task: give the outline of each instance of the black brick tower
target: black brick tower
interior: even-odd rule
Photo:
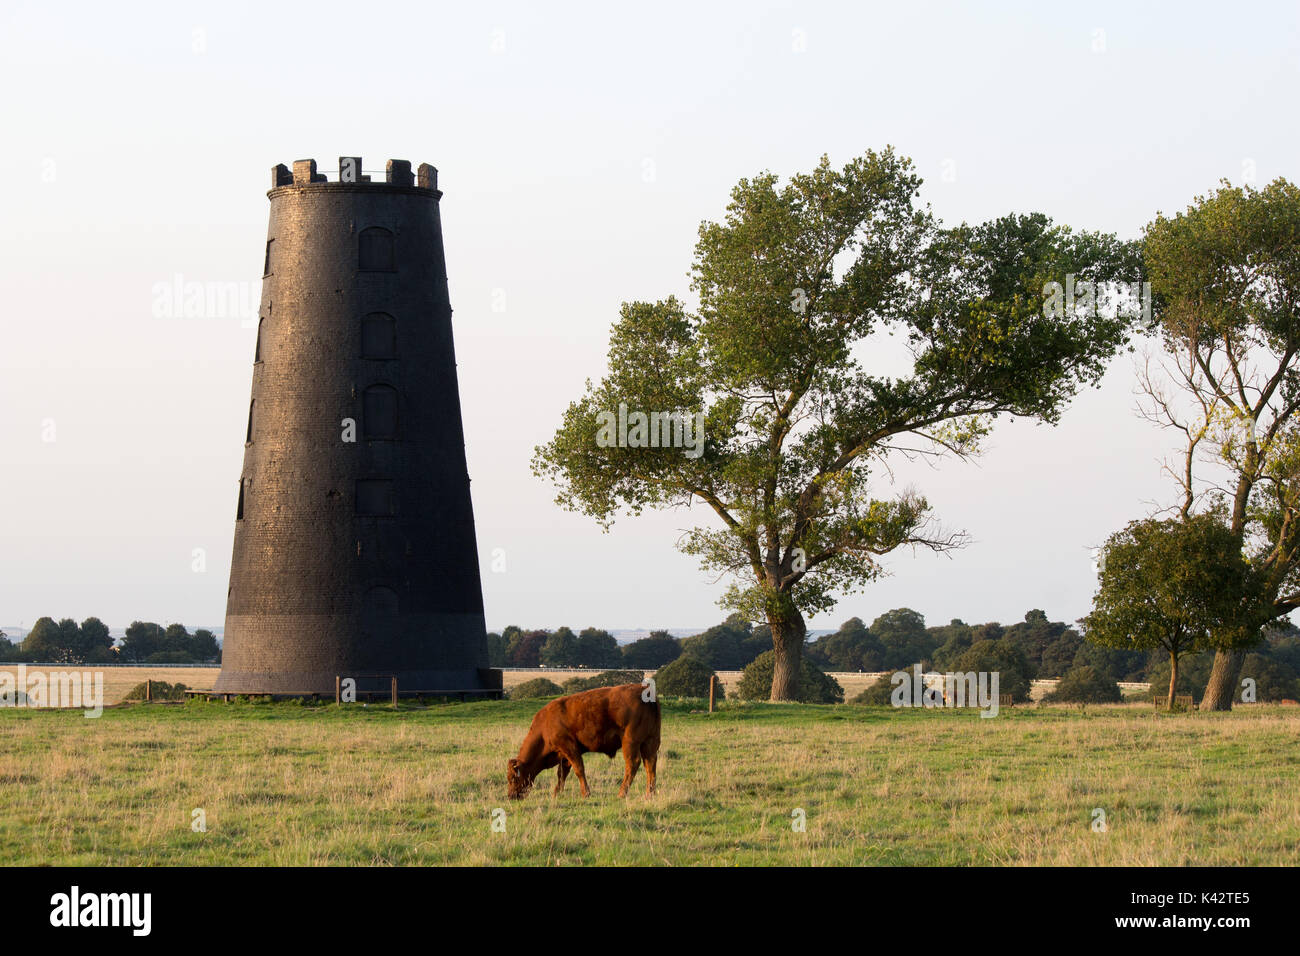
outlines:
[[[260,316],[237,516],[221,669],[214,692],[334,695],[336,677],[355,678],[358,691],[388,692],[393,674],[402,693],[499,694],[501,674],[488,668],[482,596],[462,428],[435,168],[424,163],[413,176],[410,162],[391,160],[383,183],[362,174],[360,157],[341,157],[338,181],[327,181],[311,159],[274,167]]]

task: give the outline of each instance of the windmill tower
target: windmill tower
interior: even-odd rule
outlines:
[[[214,693],[334,694],[336,677],[354,678],[359,692],[387,692],[395,675],[400,692],[500,696],[501,673],[488,667],[482,595],[459,400],[435,168],[391,159],[383,183],[362,174],[361,157],[341,157],[337,181],[327,181],[312,159],[274,167],[259,322],[238,503],[221,670]]]

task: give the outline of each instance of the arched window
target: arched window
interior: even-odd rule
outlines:
[[[254,415],[256,403],[254,399],[250,404],[247,427],[246,439],[246,443],[252,443],[254,431]]]
[[[397,437],[398,423],[398,394],[396,389],[386,385],[374,385],[365,389],[362,402],[363,434],[364,439],[393,439]]]
[[[396,346],[395,335],[395,319],[387,313],[372,313],[363,317],[361,331],[362,357],[368,359],[394,359]]]
[[[395,271],[394,234],[385,228],[373,227],[363,230],[359,235],[359,269],[363,271]]]

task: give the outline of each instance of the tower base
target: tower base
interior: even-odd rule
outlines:
[[[428,696],[459,696],[495,699],[502,696],[502,671],[498,669],[395,671],[384,673],[349,674],[331,671],[303,671],[267,673],[232,671],[223,668],[210,693],[217,695],[225,694],[334,697],[338,679],[353,679],[357,695],[388,696],[391,692],[392,679],[396,677],[399,697]]]

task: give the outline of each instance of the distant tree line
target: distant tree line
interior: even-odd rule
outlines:
[[[957,618],[945,625],[927,626],[923,615],[909,608],[896,608],[877,617],[869,626],[854,616],[836,630],[804,644],[805,658],[823,672],[894,672],[920,664],[925,671],[999,671],[1001,692],[1027,701],[1032,680],[1071,678],[1073,682],[1105,683],[1107,694],[1116,682],[1150,682],[1160,691],[1170,683],[1170,662],[1164,650],[1112,648],[1089,642],[1073,625],[1051,620],[1041,608],[1028,611],[1022,621],[1008,626],[995,622],[968,624]],[[576,635],[568,628],[526,631],[513,626],[487,636],[492,666],[656,670],[680,658],[694,659],[711,671],[742,671],[773,646],[766,624],[756,627],[736,614],[699,634],[679,639],[661,630],[621,647],[607,631],[589,628]],[[1300,630],[1285,618],[1266,629],[1263,641],[1247,659],[1241,675],[1255,679],[1259,701],[1300,697]],[[1209,675],[1213,653],[1182,657],[1177,684],[1179,694],[1198,694]]]
[[[164,626],[151,622],[134,621],[127,629],[122,644],[116,645],[106,625],[97,617],[90,617],[79,624],[69,617],[57,622],[50,617],[41,617],[23,641],[15,643],[0,631],[0,661],[84,664],[109,663],[178,664],[221,662],[221,649],[213,632],[200,628],[191,633],[184,625],[177,623]]]
[[[576,634],[567,626],[554,630],[524,630],[516,626],[508,626],[499,633],[487,634],[491,667],[539,667],[653,670],[672,662],[682,655],[689,655],[704,662],[713,670],[741,670],[771,645],[771,636],[765,625],[756,628],[735,614],[725,621],[699,634],[679,639],[662,630],[653,631],[646,637],[623,646],[607,631],[589,627]]]

